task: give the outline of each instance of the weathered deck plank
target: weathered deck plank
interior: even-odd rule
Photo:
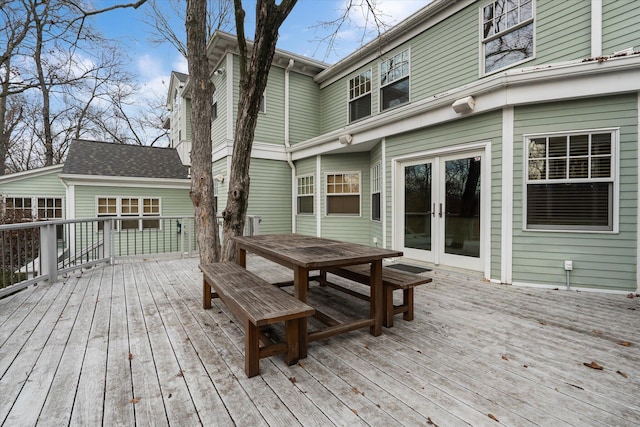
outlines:
[[[69,277],[62,283],[40,285],[0,301],[0,424],[5,425],[208,425],[429,425],[497,425],[490,415],[507,425],[574,425],[636,425],[640,424],[638,365],[640,361],[640,331],[637,327],[640,299],[621,295],[529,289],[493,285],[454,272],[432,271],[433,286],[416,289],[414,322],[398,321],[378,338],[360,330],[311,343],[308,357],[290,368],[278,356],[261,360],[261,376],[247,380],[243,369],[243,331],[223,304],[214,301],[212,310],[201,309],[201,278],[196,259],[171,260],[165,259],[98,267]],[[314,284],[309,294],[310,304],[331,304],[331,314],[338,318],[367,312],[368,304]],[[253,258],[247,265],[273,282],[290,279],[288,270]],[[604,369],[595,371],[582,364],[596,360]]]

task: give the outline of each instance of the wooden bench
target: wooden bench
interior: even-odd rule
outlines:
[[[393,315],[403,313],[404,320],[411,321],[414,317],[414,288],[419,285],[432,282],[431,278],[397,270],[392,268],[383,267],[382,271],[383,293],[383,307],[384,311],[383,322],[385,327],[393,327]],[[320,270],[320,285],[328,285],[346,292],[352,295],[362,297],[362,295],[326,280],[326,273],[328,272],[368,286],[370,283],[370,265],[366,264]],[[394,305],[393,298],[393,290],[402,290],[403,294],[403,301],[401,305]]]
[[[314,314],[316,310],[233,262],[220,262],[200,266],[203,276],[203,308],[210,309],[212,298],[220,298],[238,319],[242,321],[245,331],[245,371],[248,378],[259,374],[259,359],[278,354],[284,354],[286,363],[290,365],[297,363],[299,355],[299,327],[301,319]],[[281,322],[285,322],[285,342],[272,343],[270,339],[260,333],[260,327]],[[260,346],[261,339],[265,345]]]

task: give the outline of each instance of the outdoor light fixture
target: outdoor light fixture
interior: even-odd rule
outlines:
[[[214,175],[214,180],[215,180],[221,183],[224,181],[224,175],[220,174],[219,174],[215,176]]]
[[[213,74],[216,75],[222,75],[224,73],[225,69],[224,68],[220,68],[216,70],[215,70]]]
[[[475,99],[471,96],[466,96],[468,97],[461,98],[455,101],[452,105],[453,110],[457,113],[464,114],[473,111],[475,104]]]
[[[344,135],[339,136],[339,142],[342,144],[349,144],[351,143],[353,139],[352,135],[348,134],[344,134]]]

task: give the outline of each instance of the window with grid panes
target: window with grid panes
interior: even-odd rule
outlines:
[[[533,136],[526,138],[526,228],[531,229],[613,231],[613,208],[616,197],[614,193],[615,173],[616,131],[595,131],[587,132]]]
[[[382,187],[381,162],[377,162],[371,169],[371,219],[374,221],[381,221],[381,189]]]
[[[482,15],[483,35],[482,44],[484,63],[484,72],[489,73],[532,58],[534,54],[534,0],[494,0],[482,8]]]
[[[330,173],[326,175],[326,211],[327,215],[360,215],[360,172],[352,172],[350,173]]]
[[[139,203],[139,198],[121,198],[120,217],[136,217],[140,216]],[[134,230],[139,228],[139,223],[137,219],[122,219],[120,222],[120,228],[123,230],[133,229]]]
[[[409,50],[407,49],[383,61],[380,68],[380,75],[381,111],[401,105],[409,102]]]
[[[143,206],[142,215],[144,217],[156,217],[160,216],[160,200],[156,198],[142,198],[142,208]],[[160,229],[160,221],[157,219],[148,219],[146,218],[142,220],[142,229]]]
[[[367,117],[371,115],[371,79],[372,73],[370,69],[360,74],[349,80],[349,121],[352,122]]]
[[[38,215],[38,219],[44,220],[63,219],[62,198],[46,197],[37,198]]]
[[[28,220],[32,220],[33,213],[32,212],[32,197],[5,197],[4,203],[5,215],[10,218],[15,219]]]
[[[110,217],[114,217],[118,215],[117,204],[117,198],[113,197],[99,197],[97,200],[97,217],[103,217],[105,216]],[[98,225],[98,229],[101,230],[103,229],[104,223],[99,221]]]
[[[309,175],[305,176],[297,177],[297,214],[314,214],[314,191],[315,187],[314,182],[314,175]]]

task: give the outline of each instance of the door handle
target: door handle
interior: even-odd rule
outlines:
[[[432,211],[431,213],[434,218],[435,216],[435,203],[433,203],[432,207]]]
[[[443,204],[441,203],[439,203],[439,217],[442,218],[443,216]]]

